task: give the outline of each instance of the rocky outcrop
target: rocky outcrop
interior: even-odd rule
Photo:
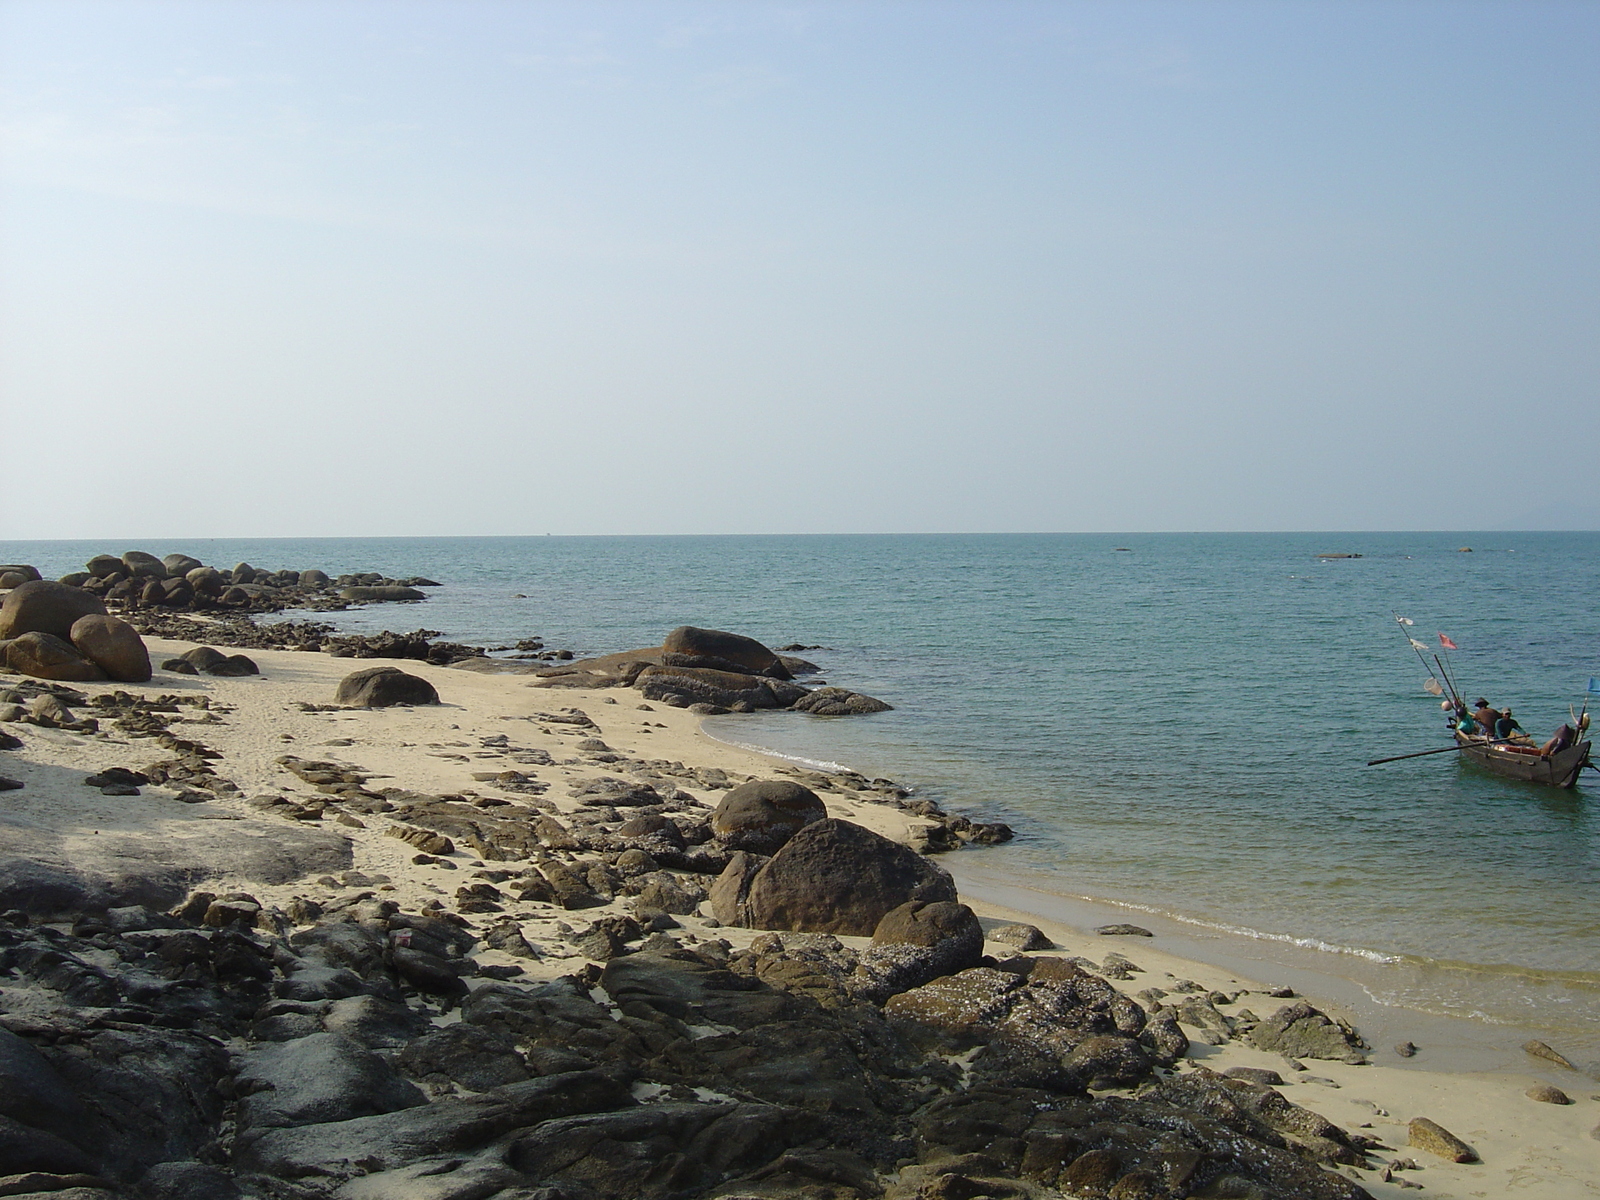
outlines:
[[[692,703],[706,703],[734,711],[750,711],[787,708],[808,694],[806,689],[794,683],[766,677],[706,668],[645,665],[635,676],[635,684],[647,699],[670,702],[677,697],[680,708]]]
[[[503,660],[468,659],[455,664],[473,670],[531,670],[538,678],[534,686],[595,688],[635,686],[650,700],[704,712],[746,712],[788,708],[823,716],[852,715],[886,711],[893,707],[882,701],[838,687],[806,688],[793,682],[794,675],[816,673],[816,664],[779,655],[753,639],[727,632],[684,626],[670,632],[662,646],[573,661],[558,667],[518,667]]]
[[[338,703],[358,707],[376,708],[400,705],[435,705],[440,702],[436,689],[426,680],[402,671],[398,668],[385,666],[372,668],[353,673],[342,680],[337,690],[336,699]]]
[[[782,780],[757,780],[738,785],[726,794],[712,815],[711,828],[719,842],[730,849],[772,855],[806,824],[827,818],[826,807],[816,793],[798,783]]]
[[[803,827],[751,878],[745,902],[747,925],[762,929],[805,931],[870,936],[888,912],[912,901],[955,901],[956,888],[946,872],[906,847],[851,822],[828,818]]]
[[[661,662],[666,666],[702,668],[739,674],[759,675],[781,680],[791,679],[791,673],[774,652],[756,640],[738,634],[689,626],[680,626],[669,633],[663,641]]]
[[[1361,1188],[1324,1168],[1363,1162],[1358,1142],[1270,1088],[1203,1070],[1158,1080],[1142,1009],[1098,977],[1062,960],[1021,959],[1008,970],[958,966],[982,947],[975,917],[955,902],[905,905],[880,920],[873,944],[858,954],[828,934],[767,933],[739,952],[716,940],[682,947],[658,933],[644,949],[640,924],[606,916],[598,922],[627,944],[579,974],[526,984],[476,960],[480,948],[509,945],[502,928],[474,929],[450,913],[410,912],[353,885],[276,912],[247,894],[195,894],[166,914],[149,905],[96,910],[50,926],[0,922],[0,965],[11,973],[0,999],[0,1172],[51,1172],[58,1195],[65,1175],[91,1177],[99,1194],[155,1200],[264,1196],[317,1200],[592,1198],[879,1197],[1022,1196],[1030,1187],[1120,1198],[1244,1195],[1272,1200],[1362,1200]],[[952,973],[875,1000],[885,976],[874,956],[893,950],[944,954]],[[1111,1085],[1140,1085],[1138,1094],[1089,1095]]]
[[[837,687],[822,687],[793,702],[791,706],[794,710],[821,716],[861,715],[892,710],[892,706],[878,699]]]
[[[418,601],[427,599],[426,594],[412,587],[396,585],[379,585],[377,586],[350,586],[340,589],[339,593],[340,598],[351,601]]]
[[[120,556],[101,554],[89,559],[85,570],[62,577],[61,584],[79,587],[128,613],[157,610],[273,612],[292,607],[319,610],[339,610],[354,604],[427,598],[418,588],[439,586],[435,581],[420,578],[396,579],[374,572],[347,574],[334,579],[322,570],[263,570],[242,562],[230,568],[207,566],[188,554],[174,553],[161,558],[144,551],[130,550]]]

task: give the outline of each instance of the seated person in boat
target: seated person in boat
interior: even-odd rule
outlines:
[[[1576,732],[1571,725],[1563,723],[1551,738],[1538,749],[1541,756],[1550,756],[1570,747],[1576,739]]]
[[[1480,697],[1474,703],[1473,718],[1483,732],[1494,737],[1498,722],[1503,714],[1489,705],[1486,699]]]
[[[1514,718],[1512,711],[1508,708],[1502,711],[1494,726],[1494,737],[1499,740],[1530,740],[1526,732]]]
[[[1452,726],[1456,732],[1468,737],[1483,736],[1483,732],[1463,703],[1455,706],[1453,710],[1453,719]]]

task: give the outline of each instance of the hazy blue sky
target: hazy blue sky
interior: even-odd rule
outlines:
[[[1286,2],[649,3],[0,0],[4,189],[0,196],[0,397],[7,465],[0,538],[698,532],[1360,529],[1599,525],[1600,3]]]

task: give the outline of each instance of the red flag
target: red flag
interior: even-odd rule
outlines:
[[[1438,635],[1440,643],[1446,649],[1455,650],[1460,648],[1447,636],[1441,632]]]

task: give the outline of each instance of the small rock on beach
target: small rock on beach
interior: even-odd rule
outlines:
[[[1419,1117],[1409,1122],[1408,1135],[1408,1144],[1450,1161],[1460,1163],[1470,1163],[1479,1161],[1476,1151],[1469,1145],[1429,1118]]]

